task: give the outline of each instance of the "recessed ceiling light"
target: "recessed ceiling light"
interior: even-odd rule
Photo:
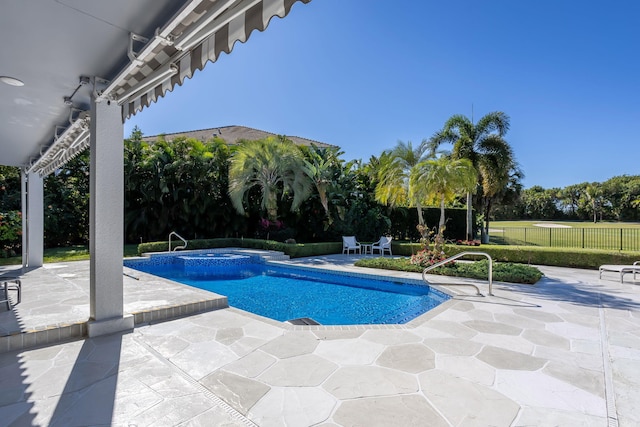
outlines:
[[[24,86],[24,82],[18,79],[12,77],[6,76],[0,76],[0,81],[1,81],[6,84],[13,86]]]

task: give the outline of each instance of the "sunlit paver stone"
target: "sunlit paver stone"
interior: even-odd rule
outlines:
[[[217,341],[223,344],[228,345],[232,344],[244,337],[244,332],[242,328],[226,328],[228,329],[223,329],[216,332],[215,337]],[[210,339],[210,332],[209,337]]]
[[[349,339],[354,339],[359,337],[363,335],[365,331],[357,329],[326,329],[322,330],[314,330],[313,333],[318,339],[323,340]]]
[[[530,370],[531,371],[539,369],[545,364],[545,360],[543,359],[512,351],[496,347],[486,346],[477,356],[479,359],[492,366],[499,369],[526,370]]]
[[[573,385],[600,397],[604,398],[604,374],[602,369],[596,370],[591,370],[580,368],[572,364],[554,361],[550,361],[544,368],[542,372]]]
[[[310,332],[289,332],[284,335],[273,340],[261,348],[264,351],[280,358],[287,358],[312,353],[319,344],[319,340]]]
[[[270,390],[270,387],[261,382],[246,378],[235,374],[220,370],[213,373],[202,379],[201,383],[215,394],[241,413],[246,414],[248,410]]]
[[[526,354],[530,354],[534,351],[535,345],[521,336],[509,336],[498,334],[479,333],[471,339],[486,346],[491,346]]]
[[[270,366],[274,364],[277,360],[276,358],[262,351],[255,351],[236,361],[229,364],[224,367],[225,370],[232,372],[245,377],[252,378],[256,377],[266,370]]]
[[[436,359],[436,367],[437,369],[457,377],[464,378],[482,385],[492,386],[494,384],[496,369],[475,358],[463,356],[456,356],[438,355]]]
[[[418,373],[435,367],[435,353],[427,347],[421,344],[406,344],[387,347],[376,361],[377,365],[411,373]]]
[[[442,321],[439,315],[436,319],[432,319],[426,324],[416,330],[416,333],[420,332],[424,329],[428,330],[433,329],[444,333],[440,337],[446,336],[466,339],[470,339],[477,335],[478,331],[467,327],[460,322],[455,320],[449,321]],[[428,332],[422,336],[428,337],[433,337],[435,336]]]
[[[344,401],[336,411],[333,418],[339,425],[353,427],[359,426],[376,427],[402,426],[423,427],[437,427],[449,425],[434,409],[425,398],[418,395],[407,395],[403,396],[383,397]]]
[[[504,370],[497,373],[496,386],[501,393],[508,395],[515,401],[525,406],[540,407],[546,407],[554,409],[576,411],[580,413],[601,417],[607,417],[605,400],[601,397],[575,387],[568,383],[539,372],[508,371]]]
[[[549,360],[572,364],[582,369],[593,370],[601,370],[603,365],[601,353],[597,353],[593,354],[573,352],[569,353],[565,351],[549,347],[541,346],[536,346],[533,355],[536,357]]]
[[[526,339],[534,344],[566,350],[570,350],[570,341],[563,337],[553,333],[543,330],[527,330],[521,335]]]
[[[526,317],[514,314],[511,309],[511,312],[505,313],[499,313],[495,314],[495,321],[504,324],[513,326],[524,329],[545,329],[545,323]]]
[[[510,335],[517,336],[522,332],[521,328],[502,323],[497,322],[493,321],[474,320],[472,321],[466,321],[462,323],[468,327],[476,330],[483,333],[492,334]]]
[[[519,405],[504,395],[488,387],[452,375],[437,371],[428,371],[419,376],[422,392],[453,425],[460,425],[507,426],[514,420],[518,413]]]
[[[296,357],[287,358],[277,362],[260,375],[259,379],[269,384],[276,386],[319,386],[333,372],[339,367],[335,364],[315,355],[304,355]]]
[[[338,398],[343,399],[348,399],[372,396],[378,396],[410,393],[418,391],[418,383],[414,376],[390,369],[370,366],[352,366],[338,369],[323,385],[323,388]]]
[[[378,330],[375,329],[364,332],[361,338],[377,343],[387,345],[392,345],[412,343],[421,341],[421,337],[409,331],[401,330],[394,330],[390,329],[384,330]]]
[[[516,427],[561,426],[600,427],[607,426],[609,421],[604,417],[583,414],[577,414],[572,411],[568,411],[546,408],[539,408],[523,407],[517,418],[511,426]]]
[[[424,344],[433,350],[441,354],[446,354],[462,356],[472,356],[478,353],[482,347],[481,343],[451,338],[431,338],[424,340]]]
[[[320,343],[314,353],[340,365],[371,365],[383,350],[386,346],[361,339],[355,340],[344,340],[324,341]]]
[[[227,347],[215,341],[199,343],[192,344],[182,351],[171,357],[169,360],[184,371],[188,371],[194,378],[200,379],[229,363],[237,360],[237,355]]]
[[[521,316],[527,317],[546,323],[563,322],[562,318],[552,313],[542,310],[530,308],[514,308],[514,313]]]
[[[336,399],[321,389],[315,388],[301,388],[295,387],[279,388],[275,387],[261,401],[252,408],[247,416],[260,426],[311,426],[328,419],[337,404]]]

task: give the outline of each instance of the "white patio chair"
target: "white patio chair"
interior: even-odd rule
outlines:
[[[343,254],[349,254],[351,250],[355,252],[353,253],[361,253],[361,244],[356,241],[356,237],[354,236],[342,236],[343,242]]]
[[[392,255],[391,245],[392,237],[388,236],[382,236],[379,241],[376,242],[372,244],[371,248],[372,254],[376,251],[378,251],[383,257],[384,255],[386,250],[390,254],[388,255]]]

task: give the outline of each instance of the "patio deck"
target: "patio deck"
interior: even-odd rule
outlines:
[[[451,289],[460,295],[406,325],[342,327],[296,326],[280,323],[225,306],[226,298],[135,272],[140,281],[125,276],[125,310],[139,317],[134,332],[89,339],[57,336],[65,342],[0,353],[0,420],[8,425],[182,425],[300,426],[321,425],[413,426],[492,425],[502,426],[557,425],[630,426],[640,424],[640,282],[620,284],[615,278],[598,279],[598,271],[540,267],[546,276],[536,285],[493,284],[495,296],[480,298],[465,288]],[[23,282],[23,300],[10,312],[0,312],[0,333],[35,331],[54,325],[82,324],[88,315],[88,261],[49,265],[28,273]],[[336,255],[287,261],[322,268],[360,270],[352,265],[357,256]],[[380,275],[417,276],[413,274],[380,271]],[[182,306],[203,311],[189,316]],[[453,279],[429,276],[439,282]]]

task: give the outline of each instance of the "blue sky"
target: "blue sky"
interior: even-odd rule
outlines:
[[[125,123],[125,137],[136,124],[146,136],[229,125],[243,125],[280,134],[299,136],[341,146],[344,160],[367,159],[393,147],[399,140],[416,144],[434,134],[455,113],[477,119],[488,112],[503,111],[511,117],[511,128],[506,136],[525,175],[523,186],[561,187],[587,181],[604,181],[616,175],[640,175],[640,140],[637,128],[640,123],[640,1],[550,0],[471,0],[449,1],[312,0],[308,5],[297,3],[285,19],[274,18],[265,33],[254,32],[246,44],[237,43],[230,55],[224,55],[163,98]]]

